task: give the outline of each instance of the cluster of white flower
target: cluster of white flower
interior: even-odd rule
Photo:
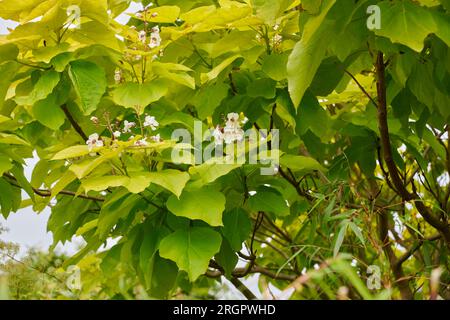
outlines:
[[[136,122],[125,120],[123,123],[123,128],[121,129],[117,126],[119,125],[109,124],[105,126],[110,130],[114,140],[119,138],[125,133],[133,133],[132,129],[136,127]],[[93,133],[95,134],[90,135],[86,143],[90,151],[97,147],[103,147],[104,143],[97,133]],[[139,147],[144,147],[148,145],[148,140],[154,142],[161,142],[160,134],[159,134],[148,137],[146,134],[142,139],[140,139],[134,142],[134,146]],[[149,128],[153,131],[156,131],[160,124],[159,123],[154,116],[146,115],[144,121],[142,125],[143,128]],[[96,125],[100,125],[100,122],[98,118],[93,116],[89,119]],[[133,140],[135,139],[134,135],[129,136],[129,140]]]
[[[150,40],[148,45],[150,49],[158,48],[161,44],[161,39],[159,26],[156,26],[151,29]],[[146,31],[143,30],[138,33],[138,38],[141,43],[145,45],[146,45],[147,41],[147,35]]]
[[[282,44],[283,38],[280,34],[275,34],[272,39],[272,43],[274,47],[279,46]]]
[[[95,134],[91,134],[86,142],[86,143],[90,152],[93,148],[98,147],[103,147],[104,145],[103,141],[102,141],[97,133],[93,133]]]
[[[150,49],[153,49],[158,47],[161,45],[161,41],[160,30],[159,26],[156,26],[152,28],[152,31],[150,37],[150,41],[149,45]]]
[[[148,145],[148,141],[147,143],[146,138],[142,138],[144,139],[137,140],[134,144],[135,146],[140,147],[144,147]]]
[[[145,45],[147,40],[146,33],[146,31],[142,30],[143,31],[139,31],[138,36],[139,41],[143,44]]]
[[[122,132],[125,133],[131,133],[131,129],[135,127],[136,125],[136,123],[134,122],[128,122],[126,119],[124,122],[124,127]]]
[[[157,130],[157,128],[159,125],[158,121],[156,121],[155,117],[147,115],[146,114],[145,120],[143,126],[146,127],[150,127],[153,131]]]
[[[229,113],[227,116],[226,126],[222,129],[219,125],[213,130],[212,135],[214,139],[216,145],[222,145],[224,141],[226,145],[233,143],[237,141],[241,142],[244,138],[244,132],[241,127],[241,123],[239,114],[235,113]]]

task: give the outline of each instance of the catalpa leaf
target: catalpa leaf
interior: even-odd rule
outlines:
[[[209,228],[201,227],[195,227],[187,229],[179,229],[162,240],[159,246],[159,250],[161,257],[174,261],[177,265],[179,269],[187,272],[190,280],[193,282],[202,274],[207,270],[210,260],[215,254],[219,252],[222,240],[219,233]]]

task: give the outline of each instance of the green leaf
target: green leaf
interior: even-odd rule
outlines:
[[[153,229],[145,231],[144,238],[140,247],[139,265],[143,273],[146,285],[153,297],[158,298],[166,298],[168,291],[174,286],[178,270],[178,269],[175,263],[169,260],[164,259],[159,256],[158,251],[159,245],[162,239],[166,237],[169,233],[168,229],[163,227],[164,228]],[[164,277],[159,276],[163,273]]]
[[[283,15],[283,14],[288,8],[292,4],[292,0],[273,0],[269,1],[265,0],[253,0],[252,3],[256,11],[256,15],[264,20],[267,24],[271,25],[275,24],[276,19]]]
[[[34,191],[31,185],[25,176],[23,167],[16,163],[15,163],[11,171],[19,184],[26,192],[33,201],[35,197]]]
[[[180,14],[180,8],[177,6],[162,6],[154,8],[150,8],[145,16],[145,20],[152,23],[174,23],[179,16]]]
[[[10,62],[6,62],[1,64],[0,67],[0,74],[2,74],[2,77],[0,79],[0,110],[3,106],[5,101],[5,97],[11,84],[11,81],[15,75],[20,65],[17,63],[12,61]]]
[[[159,247],[160,255],[162,257],[174,261],[177,265],[179,269],[187,272],[190,280],[194,281],[207,270],[209,264],[209,260],[217,253],[219,252],[222,240],[220,234],[210,228],[200,227],[195,227],[187,229],[181,229],[176,231],[162,240]]]
[[[292,155],[284,154],[280,159],[280,164],[284,167],[286,167],[294,171],[301,171],[307,173],[313,171],[320,171],[325,172],[326,170],[318,161],[310,157]]]
[[[204,120],[209,116],[213,115],[215,110],[220,104],[228,95],[229,87],[227,84],[221,83],[215,83],[215,84],[204,87],[199,90],[193,100],[193,103],[195,106],[200,120]]]
[[[303,9],[307,11],[310,14],[314,15],[319,13],[322,2],[321,0],[302,0],[301,2]]]
[[[193,166],[188,170],[191,175],[193,180],[196,180],[198,186],[199,186],[213,182],[217,179],[227,174],[233,170],[243,165],[240,164],[229,164],[217,163],[213,161],[207,161],[202,164],[197,166]]]
[[[0,44],[0,57],[2,61],[3,62],[16,59],[19,53],[19,49],[18,48],[15,44],[11,43],[7,43],[9,44]]]
[[[177,216],[185,217],[194,220],[202,220],[213,226],[222,226],[222,214],[225,208],[225,198],[222,193],[213,189],[204,187],[200,189],[184,190],[179,199],[175,196],[170,197],[167,202],[167,208]]]
[[[431,12],[425,8],[408,1],[385,2],[378,4],[381,10],[382,24],[380,29],[374,30],[377,35],[384,36],[390,39],[391,41],[403,44],[418,52],[422,51],[424,44],[424,40],[430,33],[434,33],[437,29],[435,21]]]
[[[272,79],[277,81],[281,81],[287,78],[287,71],[286,66],[288,61],[289,55],[285,53],[281,54],[276,54],[268,55],[263,58],[262,65],[262,71]]]
[[[336,238],[334,247],[333,251],[333,255],[335,258],[338,254],[344,240],[348,225],[348,220],[344,220],[341,225],[341,227]]]
[[[4,179],[0,177],[0,210],[4,218],[7,219],[11,210],[12,210],[13,202],[13,193],[12,186]]]
[[[46,98],[35,103],[32,108],[32,112],[34,117],[41,123],[49,128],[53,130],[57,130],[64,124],[65,120],[65,115],[63,111],[62,111],[58,102],[58,96],[55,94],[51,94]]]
[[[52,70],[44,72],[34,86],[29,96],[21,97],[16,97],[16,102],[20,105],[33,105],[38,101],[44,99],[51,94],[60,81],[60,74]]]
[[[81,101],[81,108],[84,114],[88,115],[95,111],[106,90],[107,83],[104,69],[94,63],[83,60],[78,60],[70,63],[69,74],[75,89]]]
[[[202,73],[201,76],[201,83],[204,84],[207,82],[217,78],[221,72],[225,70],[228,67],[236,60],[242,56],[238,55],[235,55],[228,58],[223,61],[208,73]]]
[[[4,175],[2,174],[10,170],[13,166],[10,159],[7,156],[0,154],[0,176]]]
[[[227,212],[223,215],[223,224],[224,226],[222,230],[223,235],[227,239],[233,250],[238,251],[242,250],[242,244],[248,237],[252,229],[252,224],[247,212],[240,208],[233,209],[234,210]]]
[[[271,99],[275,97],[276,93],[276,83],[274,80],[266,78],[267,79],[259,79],[250,83],[247,88],[247,92],[248,96],[256,98],[261,97],[265,98],[266,99]]]
[[[118,187],[128,185],[126,184],[130,182],[130,178],[123,176],[102,176],[98,177],[92,177],[85,179],[83,179],[82,184],[83,187],[86,192],[92,191],[96,191],[98,192],[103,191],[111,187]]]
[[[0,143],[6,144],[17,145],[23,145],[27,146],[30,144],[21,138],[13,134],[0,133]]]
[[[119,220],[127,216],[134,210],[134,208],[142,204],[144,200],[138,195],[127,194],[124,196],[120,197],[117,199],[113,196],[111,201],[107,201],[102,207],[99,216],[98,221],[98,225],[96,233],[102,239],[106,239],[108,235],[112,228],[116,225]]]
[[[124,176],[111,176],[91,177],[83,180],[82,185],[86,192],[91,190],[96,191],[100,191],[108,189],[110,187],[116,187],[123,186],[133,193],[141,193],[151,185],[152,182],[170,191],[178,197],[180,196],[183,189],[189,179],[190,179],[189,174],[177,170],[170,169],[156,172],[132,173],[130,177]]]
[[[180,197],[185,186],[188,181],[189,181],[190,177],[188,173],[172,169],[169,169],[145,174],[150,178],[151,183],[154,183],[172,192],[175,196]]]
[[[144,191],[152,182],[170,191],[179,198],[187,182],[190,178],[189,174],[185,172],[180,171],[171,169],[155,172],[150,172],[142,174],[136,174],[131,176],[129,180],[125,185],[131,192],[138,193]]]
[[[152,260],[147,275],[148,280],[148,284],[149,291],[152,297],[159,299],[169,299],[168,294],[173,287],[175,286],[178,274],[178,270],[177,265],[173,261],[161,258],[157,253]]]
[[[249,198],[248,204],[251,209],[256,212],[262,211],[263,212],[269,212],[274,214],[278,217],[284,217],[290,215],[290,210],[285,200],[279,191],[273,188],[269,187],[261,187],[257,189],[257,193]]]
[[[56,153],[51,159],[52,160],[65,160],[67,159],[81,157],[89,154],[90,153],[89,149],[87,145],[78,145],[76,146],[72,146],[65,149]]]
[[[113,151],[106,153],[92,159],[86,159],[79,163],[78,163],[71,165],[69,169],[75,174],[78,179],[82,179],[83,178],[92,172],[93,170],[106,161],[110,160],[110,159],[115,157],[119,153],[116,151]]]
[[[150,104],[157,101],[161,98],[167,93],[168,88],[166,82],[162,80],[155,80],[153,81],[142,84],[134,83],[125,83],[117,87],[112,93],[112,97],[114,102],[119,105],[129,108],[135,109],[139,114],[143,113],[145,108]]]
[[[326,50],[332,38],[334,31],[334,22],[325,19],[328,12],[334,4],[336,0],[323,0],[322,9],[320,15],[309,19],[304,28],[302,38],[295,46],[289,58],[287,67],[289,91],[295,107],[299,106],[305,92],[310,85],[325,55]]]
[[[365,243],[365,241],[362,233],[360,228],[354,223],[350,221],[348,224],[348,225],[352,230],[353,232],[357,237],[361,243],[362,244],[364,245]]]
[[[228,239],[223,239],[220,249],[220,251],[215,255],[215,259],[220,266],[224,269],[226,278],[227,277],[231,277],[232,273],[238,262],[238,256],[231,246],[227,240]]]

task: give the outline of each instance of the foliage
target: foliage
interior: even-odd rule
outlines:
[[[126,26],[113,20],[129,6],[128,0],[21,0],[0,1],[0,17],[21,23],[11,34],[0,38],[0,207],[4,217],[28,205],[38,212],[50,205],[52,211],[48,227],[56,243],[70,241],[75,234],[83,237],[87,245],[64,262],[64,266],[94,264],[102,271],[101,292],[111,298],[129,298],[138,283],[149,297],[174,298],[182,294],[202,296],[223,275],[232,280],[258,273],[262,289],[269,282],[282,289],[294,288],[293,299],[322,298],[383,298],[424,299],[449,296],[450,200],[450,146],[448,141],[450,109],[450,3],[446,0],[356,0],[271,0],[161,0],[152,5],[142,0],[145,10],[134,14]],[[224,165],[213,161],[199,163],[197,151],[214,143],[232,145],[243,139],[242,131],[251,128],[279,129],[279,150],[270,148],[268,157],[282,154],[275,176],[260,175],[261,163]],[[170,136],[177,129],[198,130],[193,121],[198,120],[209,134],[187,144]],[[370,264],[380,267],[382,291],[370,292],[364,285]],[[377,4],[381,12],[381,29],[367,28],[367,7]],[[34,154],[40,159],[29,182],[24,175],[24,160]],[[81,17],[67,17],[67,9],[72,5],[79,5]],[[109,238],[118,242],[108,250],[98,251]],[[171,158],[172,151],[186,151],[178,162]],[[22,188],[30,197],[22,199]],[[272,142],[273,134],[262,139]],[[249,149],[255,146],[246,139]]]

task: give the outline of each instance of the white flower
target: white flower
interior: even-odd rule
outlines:
[[[140,31],[138,34],[139,41],[144,44],[146,43],[146,32],[144,31]]]
[[[135,57],[135,61],[140,61],[142,58],[142,56],[140,55],[136,55]]]
[[[241,128],[237,128],[225,127],[224,130],[224,140],[226,144],[230,144],[236,141],[242,141],[244,137],[244,132]]]
[[[113,135],[115,138],[119,138],[121,136],[121,132],[119,131],[115,131],[113,134]]]
[[[124,126],[123,133],[130,133],[131,131],[130,129],[136,126],[136,123],[134,122],[128,122],[126,119],[124,122]]]
[[[116,70],[115,73],[114,77],[116,84],[120,83],[122,80],[122,71],[120,70]]]
[[[86,142],[86,143],[88,146],[89,151],[93,151],[91,150],[95,147],[103,147],[103,145],[104,145],[102,140],[100,140],[99,135],[96,133],[92,134],[91,134]]]
[[[227,128],[224,128],[224,140],[226,144],[230,144],[234,142],[235,140],[235,138],[234,129],[225,127]]]
[[[150,36],[150,40],[149,47],[152,49],[160,46],[161,44],[160,30],[158,26],[152,28],[152,32]]]
[[[213,130],[212,135],[214,138],[215,145],[219,145],[223,144],[224,139],[224,135],[220,127],[218,126]]]
[[[226,125],[223,131],[224,137],[223,137],[226,144],[230,144],[236,141],[242,141],[244,137],[244,132],[241,128],[239,121],[240,117],[238,113],[228,113],[227,118]]]
[[[233,128],[240,128],[239,123],[239,114],[237,113],[229,113],[227,116],[227,118],[226,127]]]
[[[155,131],[159,125],[159,124],[153,116],[148,116],[148,114],[145,118],[144,124],[144,127],[151,127],[152,130]]]
[[[273,45],[276,46],[280,45],[282,43],[283,37],[281,35],[277,34],[273,37]]]
[[[94,123],[94,124],[98,124],[99,123],[99,119],[97,117],[93,116],[90,118],[90,121]]]
[[[153,2],[150,2],[144,9],[146,10],[154,5]]]
[[[154,18],[158,16],[158,14],[159,13],[155,12],[151,14],[151,17]]]
[[[142,13],[136,13],[136,15],[135,16],[139,19],[143,18],[142,17]]]
[[[277,31],[279,29],[280,25],[279,24],[275,24],[273,28],[274,31]]]
[[[149,138],[154,142],[161,142],[161,139],[160,134],[156,134],[158,135],[152,136]]]
[[[140,147],[147,146],[148,144],[148,143],[145,138],[140,140],[139,140],[134,143],[135,146]]]

